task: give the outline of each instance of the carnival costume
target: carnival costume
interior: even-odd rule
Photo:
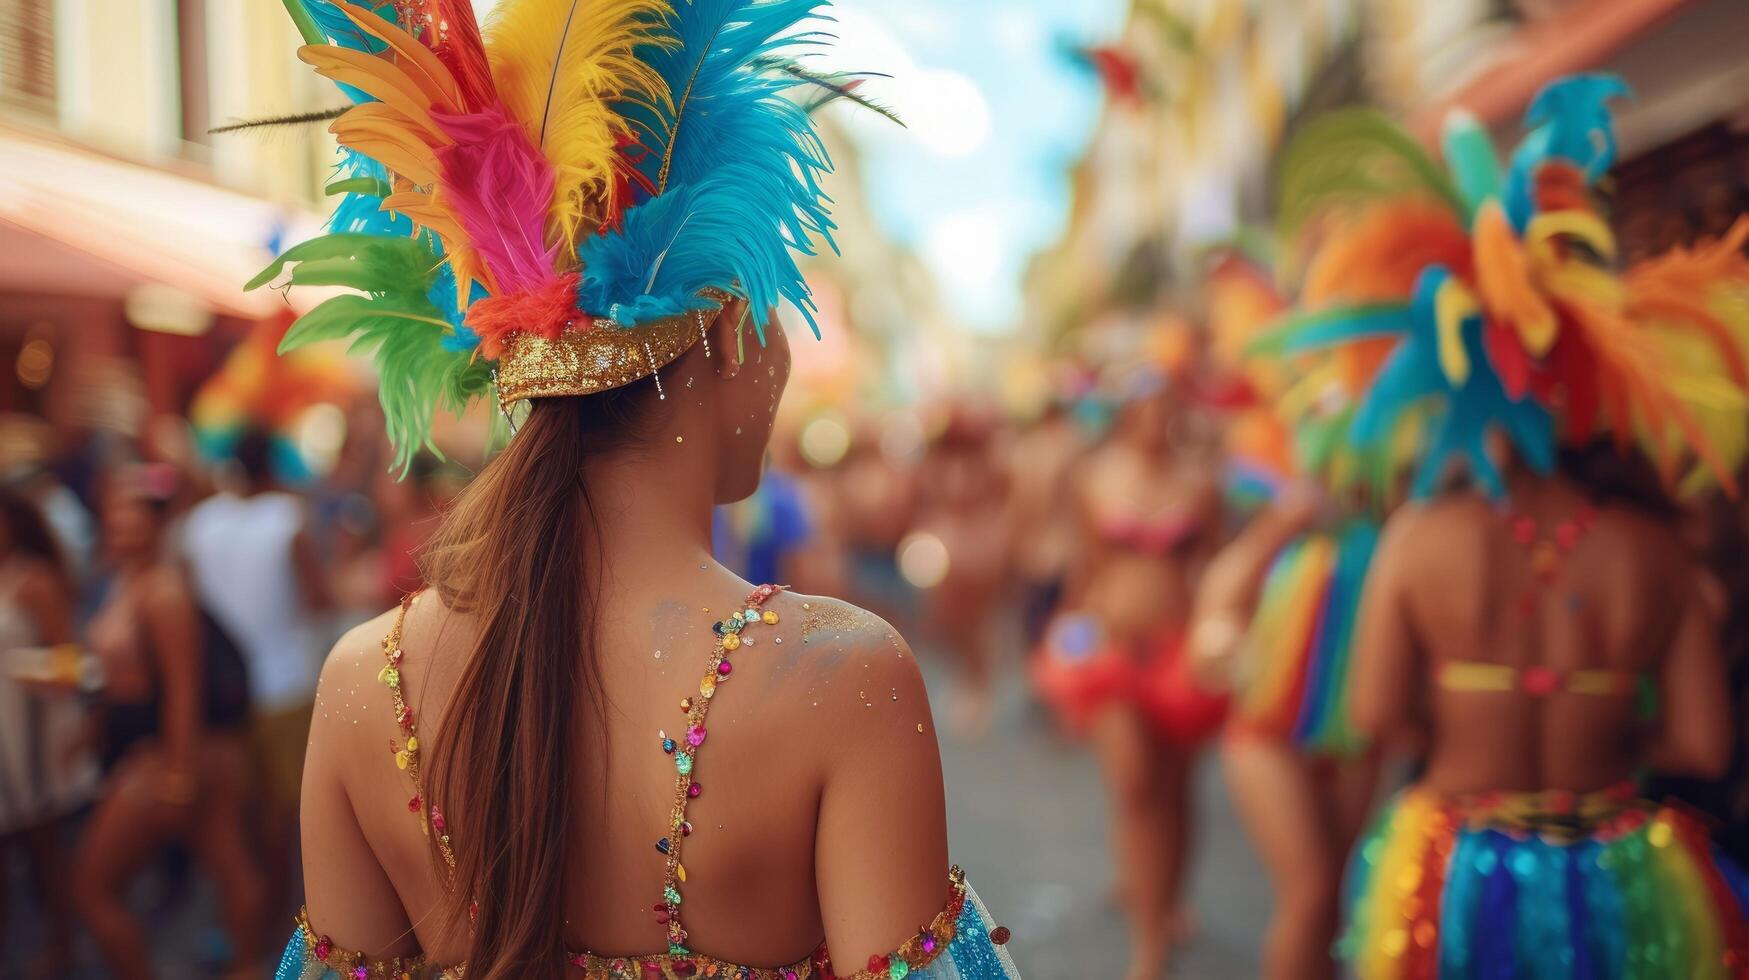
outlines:
[[[354,104],[331,125],[346,157],[330,192],[343,195],[329,234],[291,248],[254,281],[349,287],[296,322],[281,349],[344,338],[375,356],[384,414],[401,465],[428,442],[432,414],[490,396],[505,408],[524,399],[589,395],[650,378],[699,343],[725,303],[738,299],[761,342],[769,311],[787,300],[812,324],[810,295],[792,255],[832,241],[828,202],[817,181],[831,166],[809,116],[810,107],[852,94],[850,83],[808,70],[793,56],[824,42],[808,25],[826,4],[818,0],[506,0],[480,28],[468,0],[285,0],[306,41],[298,56],[341,87]],[[691,949],[682,921],[688,805],[703,792],[695,766],[711,701],[732,676],[732,658],[777,616],[761,606],[777,589],[767,586],[715,627],[716,643],[696,696],[681,701],[680,735],[661,746],[676,774],[673,818],[653,836],[666,859],[664,881],[652,882],[653,914],[667,931],[667,949],[650,955],[607,958],[578,950],[567,959],[588,980],[702,977],[795,980],[822,977],[1006,980],[1019,976],[1004,948],[1008,930],[996,928],[957,868],[949,877],[945,908],[896,951],[861,964],[833,964],[824,948],[790,967],[758,968],[725,962]],[[280,980],[462,977],[465,965],[376,959],[337,948],[305,914],[277,971]],[[452,829],[422,786],[420,736],[400,672],[400,620],[382,645],[396,720],[394,763],[410,784],[408,828],[424,827],[449,859]],[[804,106],[788,95],[798,87],[811,93]]]
[[[1257,610],[1246,633],[1244,658],[1232,721],[1233,735],[1263,737],[1290,744],[1309,755],[1322,758],[1351,758],[1363,752],[1365,744],[1348,722],[1351,656],[1360,595],[1379,534],[1378,525],[1369,519],[1355,518],[1334,529],[1310,532],[1289,543],[1276,557],[1266,577]]]
[[[1183,629],[1164,625],[1128,643],[1112,636],[1096,616],[1076,610],[1060,610],[1047,625],[1029,669],[1034,690],[1071,735],[1084,735],[1096,717],[1110,705],[1123,705],[1137,712],[1159,738],[1188,747],[1204,742],[1218,730],[1227,713],[1228,699],[1224,693],[1205,691],[1197,681]],[[1090,531],[1103,546],[1151,558],[1170,559],[1192,546],[1205,529],[1200,515],[1181,508],[1152,516],[1113,511],[1097,516]],[[1143,397],[1174,381],[1150,367],[1132,373],[1127,397]]]
[[[1070,611],[1056,616],[1050,623],[1030,671],[1035,690],[1072,735],[1084,735],[1103,708],[1119,703],[1137,710],[1157,736],[1180,745],[1197,745],[1217,731],[1227,714],[1228,698],[1204,691],[1193,676],[1190,657],[1181,633],[1163,629],[1135,654],[1110,640],[1095,616]]]
[[[1366,746],[1347,723],[1347,706],[1354,619],[1379,527],[1370,517],[1352,516],[1298,534],[1271,559],[1255,609],[1244,627],[1235,677],[1228,737],[1256,737],[1286,744],[1311,758],[1343,760],[1362,754]],[[1350,455],[1332,452],[1342,414],[1290,384],[1291,370],[1277,358],[1250,356],[1248,348],[1273,328],[1288,309],[1263,261],[1234,251],[1222,257],[1210,272],[1207,288],[1209,329],[1215,361],[1230,380],[1229,417],[1223,433],[1224,489],[1231,510],[1250,516],[1276,501],[1295,481],[1310,480],[1343,495],[1357,479]],[[1326,402],[1330,391],[1316,390]]]
[[[1728,486],[1744,449],[1745,351],[1749,349],[1749,263],[1741,254],[1749,222],[1740,223],[1725,240],[1671,253],[1618,274],[1606,270],[1616,242],[1593,202],[1593,186],[1613,163],[1615,142],[1607,100],[1627,93],[1616,78],[1583,75],[1552,84],[1530,104],[1525,139],[1503,169],[1486,134],[1472,118],[1455,117],[1444,132],[1445,169],[1426,156],[1411,136],[1370,111],[1339,112],[1309,126],[1284,157],[1282,219],[1291,236],[1335,214],[1344,228],[1319,246],[1307,276],[1326,285],[1324,302],[1295,317],[1261,345],[1282,355],[1332,354],[1315,384],[1341,382],[1356,396],[1342,452],[1380,453],[1409,444],[1418,457],[1412,493],[1431,495],[1460,460],[1481,492],[1503,499],[1504,481],[1484,443],[1495,432],[1536,472],[1552,472],[1559,443],[1585,445],[1601,435],[1644,451],[1670,482],[1717,480]],[[1740,874],[1710,844],[1693,818],[1638,798],[1630,785],[1595,793],[1492,793],[1452,799],[1419,787],[1400,796],[1356,853],[1348,884],[1350,927],[1339,948],[1361,978],[1749,976],[1749,933]],[[1647,679],[1610,668],[1571,671],[1460,660],[1442,664],[1433,682],[1444,690],[1633,697]],[[1531,520],[1506,516],[1542,581],[1550,578],[1590,525],[1588,511],[1543,534]]]

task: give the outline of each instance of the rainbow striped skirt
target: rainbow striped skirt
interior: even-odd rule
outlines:
[[[1379,533],[1376,523],[1357,519],[1334,532],[1320,531],[1305,535],[1286,546],[1272,564],[1247,636],[1246,664],[1234,702],[1234,734],[1258,736],[1292,744],[1310,755],[1341,758],[1359,754],[1366,746],[1348,722],[1348,700],[1353,633],[1362,589]]]
[[[1361,980],[1494,980],[1498,978],[1603,980],[1749,977],[1749,925],[1743,912],[1749,893],[1742,873],[1712,847],[1703,828],[1688,814],[1635,798],[1632,785],[1586,795],[1554,792],[1488,794],[1456,800],[1411,788],[1389,807],[1354,856],[1348,879],[1349,924],[1338,950]]]

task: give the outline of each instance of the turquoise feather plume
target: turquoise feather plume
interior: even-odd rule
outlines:
[[[329,43],[374,54],[380,53],[386,49],[386,45],[362,31],[341,11],[326,0],[289,0],[290,4],[300,5],[309,20]],[[394,5],[385,2],[379,6],[371,0],[363,0],[362,4],[390,23],[398,23]]]
[[[746,299],[762,340],[767,312],[786,300],[797,307],[817,335],[813,301],[792,254],[812,255],[816,238],[834,248],[828,199],[818,181],[832,165],[805,109],[785,94],[797,81],[780,67],[791,50],[820,43],[816,36],[797,30],[825,6],[823,0],[679,0],[672,23],[678,45],[639,52],[669,84],[672,107],[625,103],[621,108],[646,151],[636,165],[655,194],[627,211],[622,228],[587,241],[579,249],[585,267],[582,297],[585,312],[633,325],[701,306],[697,292],[706,285],[731,290]]]
[[[1521,234],[1535,212],[1534,188],[1537,171],[1549,160],[1560,160],[1580,167],[1588,183],[1595,183],[1615,162],[1617,146],[1610,101],[1631,96],[1631,90],[1619,76],[1600,73],[1569,76],[1551,83],[1538,92],[1525,112],[1524,123],[1529,131],[1514,152],[1504,202],[1513,225]]]
[[[1445,161],[1465,205],[1464,215],[1467,226],[1483,203],[1500,196],[1503,177],[1491,135],[1474,115],[1459,109],[1446,118],[1442,133],[1442,148]]]

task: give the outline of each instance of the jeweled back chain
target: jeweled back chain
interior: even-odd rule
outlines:
[[[687,817],[688,804],[702,793],[702,786],[693,777],[696,755],[708,733],[704,723],[718,686],[731,678],[734,669],[729,657],[742,648],[754,645],[754,638],[746,632],[753,625],[776,625],[779,616],[773,611],[760,609],[764,603],[782,587],[764,584],[749,594],[744,608],[712,626],[718,638],[696,696],[689,695],[681,699],[680,708],[687,717],[686,727],[678,741],[663,731],[658,733],[662,751],[673,756],[676,772],[676,793],[667,835],[656,841],[657,850],[666,856],[662,899],[652,907],[658,922],[667,928],[670,954],[687,954],[687,934],[681,923],[680,908],[682,897],[679,889],[688,878],[681,860],[682,841],[693,832]]]

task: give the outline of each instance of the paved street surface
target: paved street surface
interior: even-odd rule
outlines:
[[[1104,797],[1094,762],[1082,749],[1057,743],[1041,719],[1030,714],[1021,680],[1011,671],[1001,691],[992,733],[974,742],[954,737],[947,716],[948,679],[930,669],[950,786],[949,799],[952,851],[999,920],[1013,931],[1011,949],[1028,980],[1113,980],[1122,976],[1125,931],[1112,901],[1112,863],[1105,847],[1106,819]],[[1218,772],[1210,757],[1201,771],[1200,829],[1193,894],[1202,929],[1195,944],[1181,953],[1170,975],[1176,980],[1237,980],[1257,975],[1257,940],[1268,908],[1268,892],[1225,798]],[[161,880],[143,882],[135,899],[160,907],[152,919],[161,976],[178,980],[212,975],[202,964],[221,959],[210,890],[198,871],[189,883],[193,899],[166,903]],[[16,957],[34,944],[31,910],[21,907],[24,894],[16,866],[9,877],[11,915],[4,939],[8,962],[0,965],[0,979],[22,976]],[[103,975],[87,942],[81,958],[86,967],[69,980],[99,980]]]
[[[1027,980],[1105,980],[1123,977],[1125,928],[1112,900],[1112,860],[1106,848],[1107,816],[1103,791],[1094,762],[1084,750],[1057,742],[1040,717],[1031,717],[1021,680],[1010,672],[990,735],[974,742],[954,737],[946,713],[948,683],[932,671],[931,684],[950,784],[948,798],[952,852],[999,921],[1013,930],[1011,949]],[[1197,940],[1178,955],[1169,976],[1176,980],[1239,980],[1257,976],[1259,939],[1270,903],[1262,871],[1244,840],[1211,754],[1201,768],[1193,899],[1201,927]]]

